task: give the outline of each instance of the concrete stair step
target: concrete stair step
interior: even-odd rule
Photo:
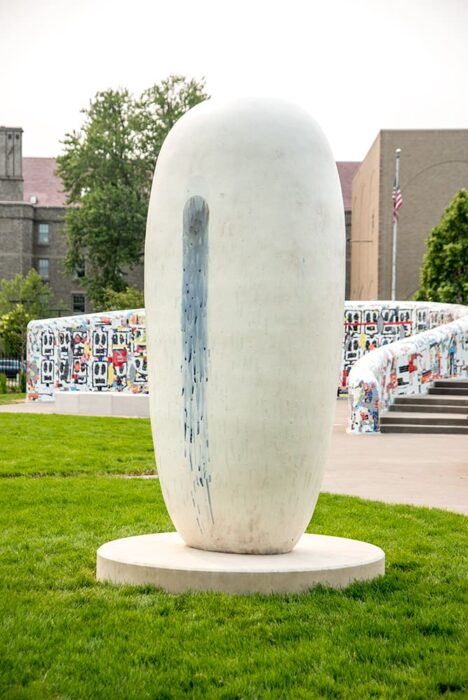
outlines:
[[[380,416],[380,425],[399,424],[403,424],[408,425],[412,424],[433,425],[433,426],[442,425],[464,426],[468,428],[468,415],[436,413],[427,414],[425,413],[409,413],[393,412],[389,413],[385,412]]]
[[[452,386],[447,386],[443,387],[433,387],[429,388],[428,393],[431,395],[464,395],[468,397],[468,390],[466,387]]]
[[[468,380],[456,378],[453,379],[435,380],[433,384],[434,387],[457,387],[466,388],[468,394]]]
[[[412,395],[395,397],[393,405],[403,405],[408,403],[435,406],[439,405],[450,406],[468,406],[468,396],[440,396],[434,395],[422,394],[420,395]]]
[[[381,433],[419,433],[442,434],[466,434],[468,437],[468,426],[448,425],[407,424],[383,424],[381,427]]]
[[[445,380],[437,380],[428,388],[428,394],[400,396],[395,398],[391,406],[380,416],[380,429],[382,433],[417,433],[468,434],[468,380],[454,378]]]
[[[468,399],[463,405],[446,405],[439,403],[428,403],[416,402],[412,403],[408,402],[396,403],[389,406],[387,410],[391,412],[414,413],[431,413],[435,412],[438,413],[459,414],[468,415]]]

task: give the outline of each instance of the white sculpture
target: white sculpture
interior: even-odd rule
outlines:
[[[354,540],[304,533],[318,497],[332,425],[342,330],[345,237],[341,193],[335,164],[322,132],[306,112],[280,101],[252,99],[225,103],[209,102],[193,109],[176,124],[163,145],[156,169],[148,220],[145,263],[151,418],[159,473],[166,505],[179,533],[161,533],[122,538],[103,544],[97,551],[97,579],[121,584],[154,585],[172,593],[196,590],[236,593],[299,593],[319,584],[341,588],[356,580],[366,581],[384,574],[385,554],[379,547]]]
[[[317,502],[331,432],[340,355],[344,295],[345,235],[341,190],[335,162],[323,133],[306,111],[280,100],[248,99],[226,102],[208,101],[194,108],[176,124],[165,141],[157,163],[150,204],[145,257],[146,277],[145,287],[150,377],[150,407],[158,470],[168,511],[181,537],[190,547],[223,552],[267,554],[290,552],[303,533]]]

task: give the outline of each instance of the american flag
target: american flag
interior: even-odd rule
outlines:
[[[395,179],[392,195],[393,203],[393,220],[395,223],[398,219],[398,213],[401,206],[402,206],[403,200],[400,187],[399,182]]]

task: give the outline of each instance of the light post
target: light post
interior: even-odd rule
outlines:
[[[392,197],[393,201],[393,229],[392,252],[392,274],[391,297],[392,302],[396,300],[396,266],[397,248],[398,226],[398,211],[402,203],[402,199],[399,181],[400,159],[401,149],[397,148],[395,151],[395,179]]]

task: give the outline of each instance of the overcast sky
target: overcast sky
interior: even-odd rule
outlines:
[[[326,132],[337,160],[362,160],[381,128],[468,128],[468,0],[234,0],[0,0],[0,125],[24,127],[24,156],[54,156],[61,152],[60,142],[66,132],[79,128],[83,118],[80,111],[100,89],[124,87],[137,94],[172,73],[205,79],[211,96],[278,95],[299,103],[310,111]]]

